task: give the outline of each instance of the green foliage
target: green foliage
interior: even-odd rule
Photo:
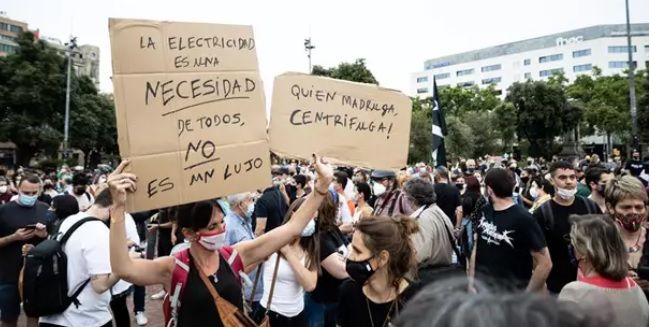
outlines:
[[[454,116],[448,116],[446,120],[447,128],[447,134],[445,138],[445,143],[447,156],[447,160],[450,162],[457,160],[460,158],[466,158],[470,157],[474,154],[475,146],[474,132],[472,130],[468,125],[464,123]]]
[[[468,126],[473,133],[473,150],[471,153],[471,157],[475,158],[489,154],[497,153],[500,149],[499,140],[501,136],[495,122],[496,118],[495,114],[489,111],[471,111],[464,114],[462,122]]]
[[[511,103],[517,112],[517,131],[519,136],[528,140],[530,144],[530,155],[537,156],[551,157],[554,153],[554,138],[560,136],[576,127],[580,121],[582,113],[580,109],[568,103],[563,87],[557,83],[548,83],[541,81],[528,81],[524,83],[514,83],[508,90],[507,101]]]
[[[323,66],[315,65],[312,69],[312,75],[325,76],[333,78],[351,81],[364,83],[379,84],[372,73],[366,66],[365,59],[361,58],[352,63],[343,62],[336,67],[327,69],[322,67]]]
[[[487,88],[481,89],[477,86],[473,86],[468,88],[459,86],[450,87],[446,87],[439,90],[440,96],[440,100],[443,106],[443,109],[447,115],[451,115],[459,117],[463,117],[466,112],[487,111],[492,110],[501,103],[501,101],[496,94],[493,85],[491,85]]]
[[[649,142],[649,128],[646,127],[649,126],[649,72],[645,72],[644,75],[637,85],[637,89],[639,94],[638,101],[638,122],[640,138],[641,142]]]
[[[413,98],[411,126],[408,161],[409,164],[415,164],[419,162],[431,162],[432,132],[432,123],[430,101],[426,100],[421,100],[417,98]]]
[[[509,151],[515,141],[517,125],[517,111],[513,104],[505,102],[494,108],[494,115],[492,119],[493,125],[500,133],[500,137],[502,142],[503,151]]]

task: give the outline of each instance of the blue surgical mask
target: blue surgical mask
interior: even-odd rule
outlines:
[[[315,232],[315,229],[316,225],[314,220],[312,218],[303,230],[301,236],[304,237],[308,237],[312,236]]]
[[[18,200],[20,205],[28,207],[34,206],[37,200],[37,195],[32,196],[28,196],[24,194],[20,193]]]

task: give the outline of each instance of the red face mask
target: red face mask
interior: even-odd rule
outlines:
[[[615,220],[626,230],[630,232],[635,232],[639,230],[641,226],[645,219],[646,214],[632,213],[624,215],[625,214],[616,213],[614,216]]]

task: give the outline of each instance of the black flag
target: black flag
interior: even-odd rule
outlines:
[[[435,167],[446,166],[446,157],[444,139],[446,132],[446,126],[440,103],[436,81],[434,78],[433,83],[433,98],[432,121],[432,157]]]

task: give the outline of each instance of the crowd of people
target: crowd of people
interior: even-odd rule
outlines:
[[[311,163],[295,162],[271,167],[272,185],[265,189],[144,212],[126,213],[126,199],[140,186],[137,177],[127,172],[127,160],[113,170],[104,165],[92,171],[63,167],[55,171],[24,169],[0,172],[0,326],[15,326],[23,308],[27,326],[84,326],[89,327],[146,325],[145,300],[148,286],[163,285],[163,291],[148,296],[161,302],[166,326],[286,326],[290,327],[421,326],[649,326],[649,247],[646,224],[649,187],[649,167],[635,150],[627,163],[603,162],[595,155],[572,161],[532,159],[521,161],[491,157],[461,160],[450,166],[432,167],[423,163],[393,171],[331,166],[316,155]],[[64,269],[66,301],[60,310],[46,310],[32,298],[46,293],[54,282],[46,272],[53,244],[59,244],[67,262],[54,260],[55,269]],[[130,297],[134,303],[132,315],[127,306]]]

